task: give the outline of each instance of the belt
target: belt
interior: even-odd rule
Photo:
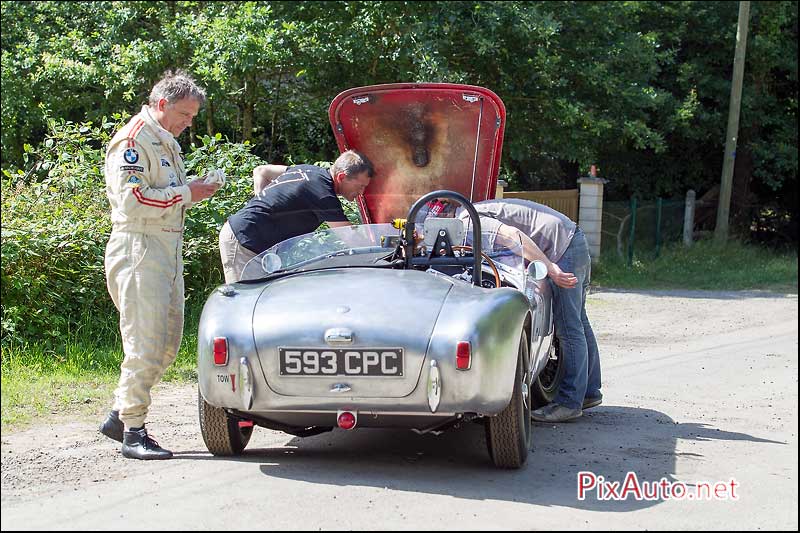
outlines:
[[[131,232],[158,235],[171,235],[180,236],[183,232],[183,228],[180,226],[172,226],[161,224],[150,223],[143,221],[138,221],[134,222],[130,221],[112,223],[112,231],[117,232]]]

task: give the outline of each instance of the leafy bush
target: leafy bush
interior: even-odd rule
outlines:
[[[89,328],[88,334],[116,329],[116,313],[105,286],[104,261],[105,246],[111,231],[110,209],[106,195],[103,171],[104,151],[112,135],[128,117],[116,115],[100,124],[48,120],[49,135],[39,147],[24,145],[25,159],[29,170],[3,169],[2,185],[2,344],[31,342],[58,343],[61,336],[80,328]],[[228,184],[213,197],[198,204],[188,211],[185,236],[186,295],[203,297],[208,288],[222,281],[217,241],[219,229],[229,214],[239,209],[252,194],[251,170],[261,161],[250,153],[248,145],[224,142],[219,136],[201,138],[202,144],[191,149],[187,157],[189,173],[201,175],[213,168],[223,168],[229,177]]]
[[[102,316],[113,309],[110,299],[100,297],[105,290],[103,267],[104,248],[110,229],[108,201],[105,196],[102,170],[103,148],[124,117],[118,115],[98,126],[89,122],[79,124],[48,119],[49,135],[37,149],[25,144],[25,158],[31,169],[26,173],[21,170],[3,170],[2,185],[2,342],[30,340],[52,341],[76,325],[87,311]]]
[[[200,146],[193,145],[186,159],[187,172],[191,175],[203,176],[212,169],[223,169],[227,176],[227,183],[214,196],[195,205],[187,213],[184,237],[184,267],[187,297],[192,298],[199,294],[204,296],[208,289],[223,282],[224,278],[221,267],[218,244],[219,231],[229,216],[239,210],[253,195],[252,169],[263,162],[259,158],[250,153],[251,146],[246,142],[242,144],[228,143],[219,133],[214,136],[202,136]]]

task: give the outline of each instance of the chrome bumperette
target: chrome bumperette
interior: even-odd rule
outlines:
[[[435,413],[439,405],[441,399],[442,385],[441,375],[436,360],[431,360],[429,367],[427,388],[428,404],[432,413]]]
[[[241,357],[239,362],[240,388],[242,399],[242,403],[245,410],[251,409],[253,404],[254,381],[254,377],[247,357]]]

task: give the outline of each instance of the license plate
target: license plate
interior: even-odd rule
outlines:
[[[399,348],[361,349],[324,349],[302,348],[279,348],[280,375],[285,376],[376,376],[403,377],[403,349]]]

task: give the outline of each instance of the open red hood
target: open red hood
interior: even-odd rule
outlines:
[[[353,88],[340,93],[329,106],[329,117],[340,152],[353,149],[366,155],[374,165],[375,175],[363,196],[358,199],[363,221],[367,223],[389,222],[394,218],[404,218],[413,202],[426,193],[439,189],[455,190],[474,202],[494,198],[499,168],[505,122],[505,107],[499,97],[490,90],[476,86],[438,83],[396,83]]]

